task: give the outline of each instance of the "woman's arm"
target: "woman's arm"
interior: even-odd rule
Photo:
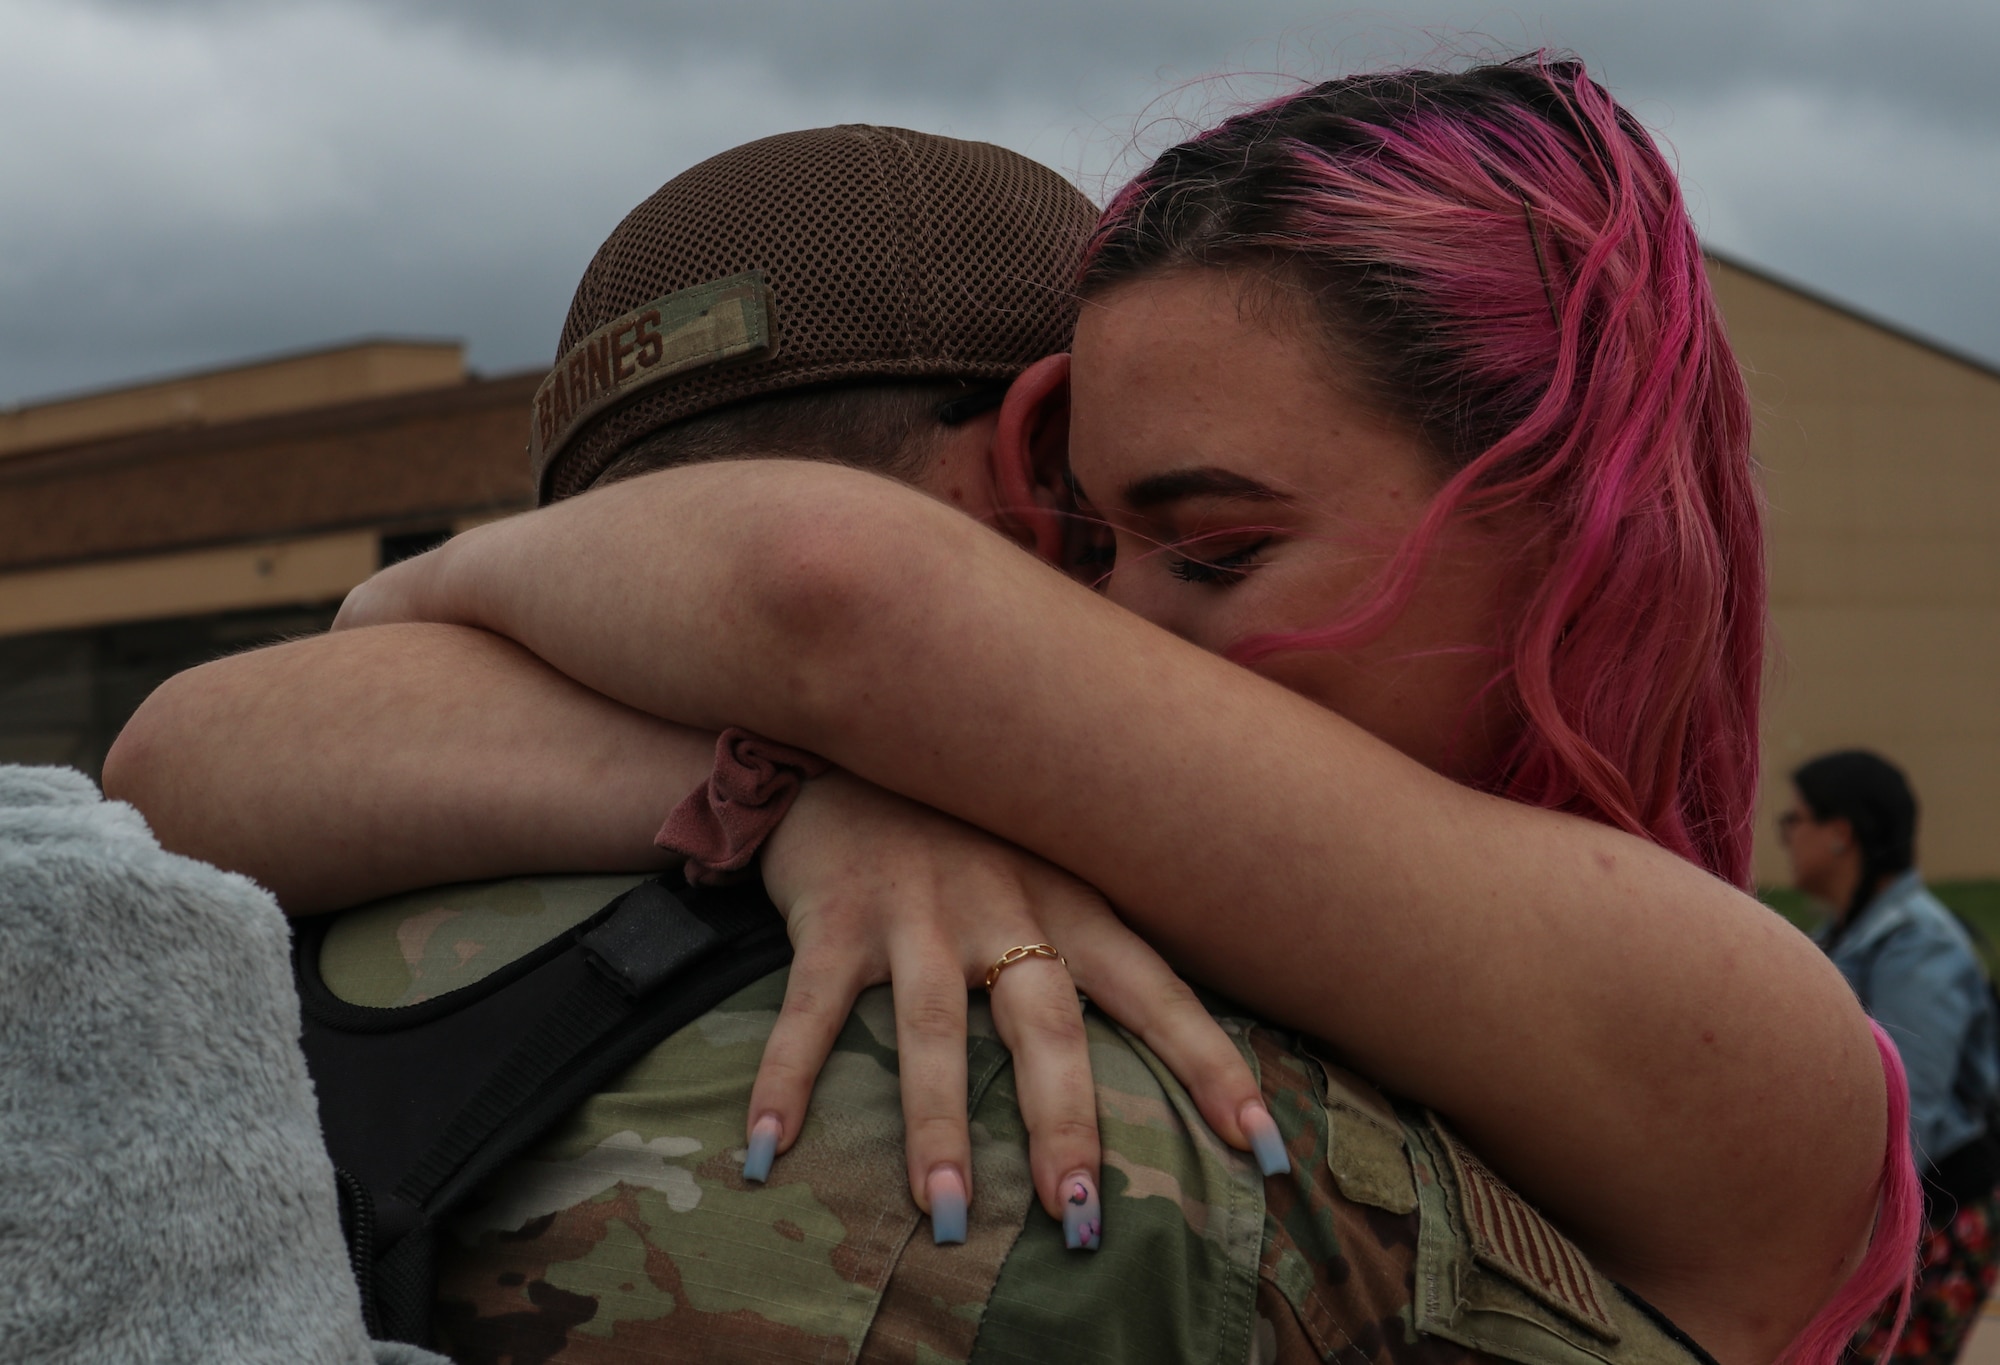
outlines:
[[[1184,971],[1336,1044],[1370,1074],[1455,1118],[1501,1169],[1578,1234],[1600,1260],[1722,1351],[1746,1331],[1777,1348],[1841,1279],[1868,1227],[1884,1138],[1883,1082],[1864,1020],[1843,982],[1810,943],[1747,897],[1661,849],[1601,825],[1484,796],[1435,775],[1335,715],[1115,608],[945,507],[880,479],[832,467],[759,461],[652,475],[464,536],[364,588],[344,616],[454,620],[506,633],[578,680],[639,709],[699,725],[738,723],[823,753],[861,775],[1017,841],[1101,887]]]
[[[230,657],[170,679],[136,713],[106,760],[106,792],[141,809],[165,848],[252,876],[294,914],[313,913],[437,883],[547,872],[648,869],[677,861],[652,845],[664,812],[708,779],[716,737],[673,725],[594,694],[505,638],[455,625],[395,624],[348,631]],[[1060,942],[1078,981],[1182,1077],[1218,1134],[1246,1145],[1244,1105],[1261,1105],[1255,1078],[1207,1011],[1087,886],[1010,845],[846,775],[834,773],[809,785],[767,846],[763,871],[797,948],[783,1013],[752,1096],[751,1140],[761,1119],[776,1119],[765,1159],[797,1138],[822,1064],[860,989],[894,982],[912,1193],[928,1211],[938,1168],[949,1166],[969,1193],[970,1148],[965,1105],[965,986],[1015,943]],[[1052,1217],[1066,1212],[1057,1190],[1073,1171],[1096,1182],[1099,1153],[1089,1062],[1071,976],[1044,962],[1009,971],[993,995],[994,1018],[1013,1053],[1036,1187]],[[860,924],[884,951],[872,960],[849,951]]]
[[[178,675],[153,692],[121,733],[105,761],[105,793],[139,806],[164,848],[246,874],[272,891],[289,914],[311,914],[439,883],[539,872],[638,871],[678,862],[651,842],[665,811],[708,776],[715,737],[632,710],[578,685],[513,642],[482,631],[447,625],[401,624],[304,640],[225,658]]]

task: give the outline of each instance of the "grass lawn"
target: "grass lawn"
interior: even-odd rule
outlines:
[[[1929,888],[1944,904],[1977,930],[1975,941],[1986,957],[1989,972],[2000,977],[2000,879],[1935,883]],[[1786,887],[1768,887],[1758,889],[1759,898],[1802,929],[1811,930],[1820,922],[1821,915],[1801,893]]]

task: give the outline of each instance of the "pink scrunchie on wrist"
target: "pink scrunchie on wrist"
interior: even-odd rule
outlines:
[[[776,742],[739,728],[730,728],[718,737],[714,765],[708,780],[674,807],[654,840],[656,846],[686,855],[686,878],[694,885],[723,885],[737,879],[781,821],[806,780],[824,773],[830,765],[817,755]]]

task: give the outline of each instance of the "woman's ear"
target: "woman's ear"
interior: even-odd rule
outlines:
[[[988,456],[997,506],[995,528],[1052,564],[1063,566],[1067,528],[1074,514],[1067,483],[1070,355],[1056,354],[1034,363],[1012,383],[1002,404]]]
[[[1858,843],[1852,822],[1845,817],[1836,817],[1826,822],[1826,826],[1833,843],[1834,853],[1845,854],[1851,849],[1858,850]]]

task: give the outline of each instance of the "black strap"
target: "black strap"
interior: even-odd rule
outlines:
[[[1666,1315],[1632,1290],[1614,1281],[1617,1289],[1624,1298],[1650,1320],[1666,1335],[1690,1354],[1699,1365],[1718,1365],[1713,1356]]]
[[[633,888],[574,929],[479,982],[414,1006],[375,1010],[335,998],[318,971],[327,921],[300,921],[293,956],[303,1015],[303,1046],[319,1099],[322,1128],[340,1178],[342,1222],[359,1275],[370,1330],[380,1337],[426,1345],[435,1275],[435,1230],[476,1188],[648,1049],[791,958],[782,919],[755,882],[720,888],[674,888],[657,879]]]

